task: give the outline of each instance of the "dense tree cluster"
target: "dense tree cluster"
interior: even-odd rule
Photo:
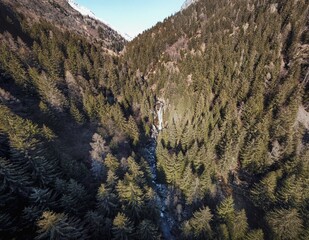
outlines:
[[[157,195],[152,189],[147,163],[135,151],[143,135],[140,131],[137,119],[129,105],[117,100],[122,97],[119,76],[123,71],[118,57],[105,53],[97,46],[71,32],[65,32],[43,20],[30,25],[24,17],[17,14],[13,15],[21,26],[18,35],[27,36],[28,42],[12,38],[17,26],[12,26],[9,18],[13,13],[4,10],[0,13],[6,15],[1,36],[7,36],[7,40],[1,38],[0,65],[0,184],[0,239],[117,239],[140,238],[158,239],[160,234],[157,226],[158,212],[153,203]]]
[[[141,95],[135,94],[131,104],[139,103],[139,108],[144,115],[150,115],[147,109],[153,109],[153,103],[148,100],[156,96],[165,101],[164,114],[165,129],[159,134],[157,141],[157,165],[161,182],[168,184],[180,192],[191,216],[184,221],[182,229],[185,238],[200,239],[218,238],[223,239],[305,239],[308,235],[308,147],[308,124],[300,119],[302,114],[308,113],[308,47],[308,7],[305,1],[286,1],[282,2],[266,1],[211,1],[201,0],[187,9],[167,19],[141,35],[128,44],[125,58],[136,73],[133,79],[139,76],[145,83],[140,84]],[[176,209],[177,205],[172,204],[171,209]],[[145,87],[153,92],[144,91]],[[148,123],[155,123],[151,118]]]
[[[0,236],[7,239],[161,239],[163,231],[161,223],[163,214],[172,217],[171,226],[172,234],[181,239],[307,239],[309,232],[309,135],[308,28],[308,5],[306,1],[238,0],[201,0],[130,41],[121,55],[108,54],[97,45],[71,32],[65,31],[43,20],[29,24],[26,17],[16,13],[10,8],[1,8],[0,45]],[[157,174],[155,179],[142,151],[158,120],[155,113],[157,100],[163,103],[163,130],[158,133],[155,150]],[[165,189],[165,206],[160,206],[157,188]],[[100,29],[102,38],[107,33]]]

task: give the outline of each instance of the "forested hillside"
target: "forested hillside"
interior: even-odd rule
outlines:
[[[28,0],[10,2],[0,0],[0,239],[255,239],[309,239],[309,40],[309,6],[306,0],[275,1],[271,0],[200,0],[165,20],[128,43],[119,54],[126,41],[111,34],[111,30],[101,28],[101,34],[94,37],[80,31],[79,24],[70,29],[66,22],[50,21],[40,9],[23,11]],[[70,13],[71,9],[59,0],[52,0],[39,3],[58,14]],[[67,17],[72,21],[80,21],[81,15]]]
[[[157,212],[153,204],[155,195],[151,187],[147,164],[135,151],[143,135],[139,130],[135,117],[129,105],[121,104],[116,99],[120,91],[119,77],[127,71],[119,62],[117,55],[106,53],[102,50],[100,42],[94,44],[79,36],[76,32],[58,28],[43,19],[28,23],[26,16],[17,13],[15,9],[1,3],[0,62],[0,239],[120,239],[124,236],[134,236],[141,239],[156,239],[159,234],[156,224]]]
[[[1,10],[1,17],[6,16],[10,11],[10,7],[15,12],[20,13],[24,21],[26,21],[30,26],[35,23],[39,22],[40,20],[44,20],[48,22],[62,30],[67,30],[75,33],[81,36],[91,43],[95,43],[101,46],[104,51],[118,52],[121,51],[126,43],[126,41],[120,34],[104,23],[95,18],[84,16],[79,12],[71,7],[67,0],[44,0],[40,1],[26,0],[1,0],[0,4]],[[12,24],[19,20],[12,15],[9,15],[9,19],[1,19],[1,21],[8,21]]]
[[[150,101],[155,97],[158,102],[164,103],[163,114],[164,129],[159,133],[156,150],[159,181],[170,184],[171,199],[168,210],[172,212],[179,210],[180,203],[182,211],[175,228],[180,229],[185,239],[264,239],[305,239],[309,236],[308,207],[309,168],[308,129],[309,114],[308,67],[309,42],[308,33],[308,1],[217,1],[201,0],[142,34],[127,45],[124,59],[129,62],[137,80],[140,84],[141,94],[131,94],[132,104],[137,104],[143,116],[151,116],[154,103]],[[128,89],[126,93],[130,95],[134,90]]]

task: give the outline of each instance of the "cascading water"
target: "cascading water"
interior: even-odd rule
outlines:
[[[171,240],[175,239],[171,232],[172,227],[174,223],[174,219],[168,211],[166,211],[167,207],[166,204],[166,200],[169,192],[168,188],[166,184],[159,184],[157,181],[157,175],[156,152],[156,140],[159,132],[163,130],[164,126],[163,121],[164,105],[164,101],[158,101],[155,106],[155,123],[152,129],[152,136],[149,140],[144,149],[143,153],[144,157],[147,161],[150,167],[152,177],[153,187],[155,191],[157,196],[156,203],[158,209],[160,209],[160,228],[163,238],[167,240]]]

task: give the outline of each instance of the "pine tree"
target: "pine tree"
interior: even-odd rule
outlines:
[[[29,198],[30,202],[35,206],[41,207],[44,209],[48,208],[51,209],[56,208],[58,203],[57,200],[57,196],[55,192],[51,189],[44,189],[34,188],[33,187],[32,192]]]
[[[148,220],[144,220],[138,225],[137,229],[138,239],[143,239],[156,240],[160,239],[160,238],[157,227],[156,228],[155,224]]]
[[[16,223],[14,221],[13,217],[8,213],[2,212],[1,210],[0,215],[0,233],[1,231],[3,235],[4,234],[11,231],[16,231]]]
[[[307,193],[306,189],[304,189],[306,180],[302,181],[302,179],[296,179],[296,177],[294,174],[284,179],[284,180],[281,187],[278,191],[278,195],[281,203],[287,206],[290,206],[297,207],[301,204],[305,197],[306,191]]]
[[[234,206],[234,201],[232,197],[227,197],[229,198],[224,199],[217,208],[217,212],[220,218],[226,221],[228,221],[233,218],[235,213]]]
[[[303,223],[297,210],[295,209],[276,209],[276,210],[269,212],[266,216],[266,220],[271,230],[272,236],[272,238],[277,239],[287,239],[285,240],[292,239],[298,239],[300,235],[303,230]]]
[[[117,198],[115,194],[113,193],[111,189],[107,188],[102,183],[98,190],[96,198],[97,198],[97,209],[104,215],[108,216],[112,215],[115,211],[117,206]]]
[[[104,165],[111,171],[115,173],[118,169],[120,165],[120,164],[117,158],[112,155],[113,154],[108,153],[104,160]]]
[[[133,141],[133,145],[137,145],[137,144],[139,140],[139,130],[137,125],[135,121],[131,115],[128,120],[127,126],[127,130],[126,130],[128,134]]]
[[[89,230],[90,239],[111,239],[112,231],[112,220],[109,218],[107,218],[102,215],[96,211],[89,211],[85,216],[86,222],[88,226]]]
[[[234,218],[232,221],[227,223],[228,228],[232,239],[244,239],[248,229],[248,226],[246,214],[244,209],[240,211],[237,211]]]
[[[170,154],[168,159],[165,159],[165,166],[164,171],[165,169],[166,178],[167,182],[178,186],[182,171],[184,165],[185,164],[179,161],[178,160],[176,154],[172,154],[171,156]]]
[[[195,212],[194,212],[193,216],[189,221],[190,228],[192,229],[193,234],[196,239],[211,239],[212,237],[212,230],[210,226],[210,221],[212,220],[213,216],[210,211],[209,207],[205,207],[201,209]]]
[[[253,230],[247,233],[244,239],[247,240],[264,240],[264,234],[262,230],[260,229],[256,230]]]
[[[52,107],[57,111],[63,112],[67,105],[68,105],[67,100],[63,93],[61,91],[57,86],[55,80],[51,79],[45,72],[39,73],[36,69],[33,68],[29,69],[29,75],[30,75],[34,85],[42,99],[43,100],[45,101]]]
[[[134,229],[132,224],[128,217],[126,217],[126,215],[122,213],[118,213],[116,217],[114,218],[113,223],[112,232],[114,237],[113,238],[113,239],[118,240],[126,240],[131,239],[133,232]]]
[[[50,239],[54,240],[61,239],[87,239],[88,237],[80,220],[76,218],[72,218],[62,213],[56,213],[49,211],[45,211],[47,212],[43,212],[42,217],[38,220],[37,225],[39,229],[37,237],[35,239],[39,240],[44,239]]]
[[[131,181],[125,181],[119,180],[117,185],[116,187],[118,194],[119,198],[130,217],[131,217],[135,220],[139,220],[142,213],[144,205],[144,194],[142,190],[135,182]]]
[[[84,117],[83,115],[77,107],[73,102],[71,102],[70,107],[70,112],[72,116],[78,124],[82,125],[85,121]]]
[[[110,151],[109,147],[107,146],[106,142],[102,137],[102,136],[96,133],[94,133],[92,137],[92,143],[90,143],[91,147],[92,148],[90,152],[91,162],[91,170],[94,177],[100,181],[104,178],[105,171],[104,166],[104,160],[103,160]]]
[[[9,189],[11,193],[12,192],[21,191],[26,191],[27,187],[30,187],[33,183],[29,175],[26,170],[23,166],[19,166],[16,164],[14,164],[7,160],[2,158],[0,158],[0,170],[1,182],[0,180],[1,186],[1,190]]]
[[[252,200],[255,205],[261,207],[266,210],[267,209],[274,204],[277,199],[275,192],[277,185],[278,177],[282,174],[279,172],[271,172],[263,178],[259,183],[255,184],[251,191]]]
[[[145,185],[145,182],[144,173],[141,168],[134,159],[133,157],[129,157],[127,160],[128,164],[128,173],[130,173],[125,176],[128,177],[129,181],[133,181],[139,185],[141,186]]]
[[[67,211],[65,212],[71,213],[77,215],[83,215],[85,212],[87,208],[87,201],[89,196],[84,186],[78,183],[75,180],[71,179],[67,182],[62,180],[57,180],[56,184],[56,188],[60,193],[61,191],[62,195],[60,201],[61,206]]]

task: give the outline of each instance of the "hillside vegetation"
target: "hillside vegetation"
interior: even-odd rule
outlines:
[[[102,41],[92,39],[82,34],[75,28],[70,30],[33,12],[38,18],[30,22],[24,5],[14,5],[0,0],[0,239],[159,239],[171,237],[181,239],[309,239],[309,63],[308,3],[304,0],[275,1],[271,0],[200,0],[146,31],[127,44],[121,54],[117,53],[124,44],[120,39],[104,41],[110,34],[101,28]],[[163,107],[163,129],[160,130],[158,110]],[[49,1],[48,6],[54,6],[58,1]],[[63,9],[56,5],[57,12]]]
[[[309,104],[308,99],[308,4],[304,1],[208,1],[204,0],[194,5],[150,29],[128,44],[124,59],[129,62],[137,77],[145,81],[141,85],[141,94],[132,94],[132,104],[137,104],[143,115],[150,116],[150,111],[153,107],[148,99],[156,98],[165,102],[164,113],[165,129],[159,134],[157,148],[158,170],[161,174],[161,181],[170,184],[181,200],[170,202],[171,211],[177,208],[177,204],[181,203],[184,210],[183,217],[179,224],[185,238],[258,239],[266,238],[271,239],[297,239],[308,236],[308,119]],[[135,91],[128,89],[128,94]],[[189,208],[190,216],[186,212]]]

